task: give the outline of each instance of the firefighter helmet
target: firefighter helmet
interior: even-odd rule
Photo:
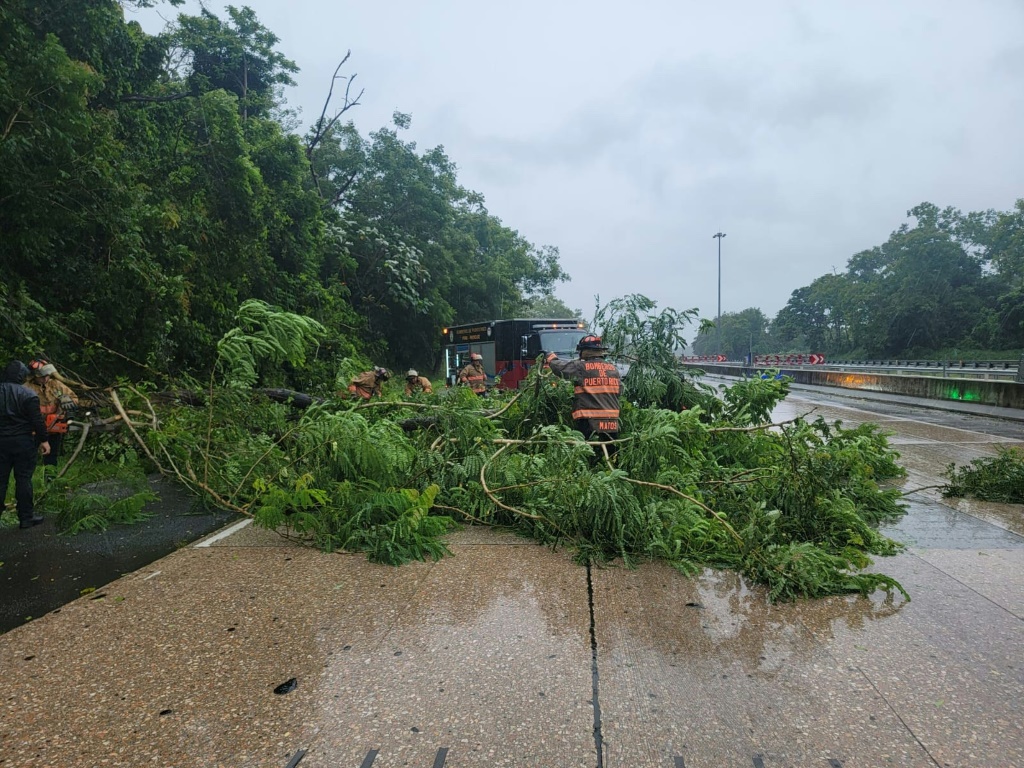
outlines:
[[[607,347],[603,343],[601,337],[594,335],[587,335],[579,341],[576,348],[579,353],[585,350],[607,351]]]
[[[409,378],[416,378],[419,376],[418,372],[414,369],[409,369],[406,373],[406,377]]]
[[[469,357],[470,361],[474,362],[479,361],[483,361],[482,355],[475,353],[471,353]]]
[[[51,376],[56,374],[56,369],[53,365],[42,359],[34,359],[29,364],[29,368],[33,376],[40,378],[47,376]]]
[[[381,367],[376,367],[374,370],[375,375],[379,378],[386,380],[391,379],[391,371],[385,368]]]

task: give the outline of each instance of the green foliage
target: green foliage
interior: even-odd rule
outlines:
[[[199,16],[180,16],[173,41],[188,52],[191,66],[188,77],[191,88],[198,93],[221,89],[234,94],[244,117],[267,116],[276,102],[276,88],[295,84],[290,75],[298,71],[298,67],[273,48],[280,40],[260,23],[252,10],[244,5],[240,10],[229,4],[226,8],[230,21],[226,23],[204,8]]]
[[[220,354],[230,357],[228,373],[241,383],[274,370],[273,384],[315,392],[342,357],[369,355],[379,363],[434,369],[443,325],[516,311],[566,278],[554,248],[534,246],[485,210],[482,196],[459,185],[454,162],[439,147],[423,152],[398,137],[412,119],[397,112],[393,125],[363,138],[352,124],[324,118],[315,142],[292,134],[281,95],[297,70],[250,8],[227,6],[222,19],[210,11],[181,16],[166,35],[151,36],[129,21],[116,0],[60,3],[13,0],[0,8],[0,221],[1,315],[13,332],[0,338],[5,355],[45,354],[71,372],[87,370],[101,381],[120,375],[153,379],[205,378]],[[318,322],[325,329],[316,352],[284,367],[255,366],[254,357],[281,352],[251,339],[228,350],[216,345],[235,325],[235,310],[251,299]]]
[[[985,501],[1024,504],[1024,450],[1012,448],[1000,448],[997,457],[973,459],[968,466],[956,467],[955,463],[949,465],[943,475],[950,481],[943,489],[943,496],[948,497],[970,497]]]
[[[884,244],[851,256],[845,272],[825,275],[794,291],[789,301],[771,323],[767,352],[822,352],[832,356],[858,353],[862,356],[932,357],[943,350],[971,351],[981,349],[1018,351],[1024,344],[1024,304],[1020,300],[1024,254],[1024,201],[1018,201],[1014,211],[1003,213],[992,211],[965,213],[924,202],[906,213],[916,224],[900,226]]]
[[[832,554],[808,542],[803,543],[773,544],[761,553],[761,557],[749,562],[747,573],[756,580],[765,583],[769,590],[769,599],[780,600],[855,592],[865,596],[879,589],[889,592],[898,591],[909,600],[909,595],[899,583],[890,577],[874,573],[851,574],[850,568],[862,568],[871,563],[855,548]]]
[[[158,496],[150,491],[141,491],[126,497],[114,499],[104,494],[80,491],[68,497],[66,501],[57,507],[57,526],[63,532],[71,535],[84,531],[103,531],[113,524],[134,524],[152,515],[144,510],[146,504],[158,500]]]
[[[214,388],[207,391],[206,407],[175,407],[163,409],[159,429],[142,432],[153,453],[168,471],[175,471],[199,493],[201,485],[216,491],[219,497],[215,503],[246,504],[252,497],[252,484],[255,478],[275,475],[289,464],[287,445],[296,426],[289,420],[290,406],[273,402],[256,393],[236,388]],[[127,408],[144,408],[146,404],[130,399],[124,403]]]
[[[503,394],[483,402],[463,389],[424,398],[419,409],[400,405],[393,390],[371,406],[333,399],[300,415],[245,388],[257,382],[323,391],[361,361],[434,369],[444,324],[508,316],[541,302],[566,275],[554,247],[533,245],[486,210],[482,196],[459,185],[454,161],[439,147],[423,151],[398,136],[411,122],[407,114],[365,138],[351,124],[334,120],[304,145],[280,123],[281,93],[296,70],[249,8],[183,17],[169,36],[146,36],[113,0],[61,3],[12,0],[0,7],[0,264],[0,313],[10,331],[0,341],[7,355],[39,353],[105,380],[128,374],[203,393],[203,407],[159,405],[157,427],[138,426],[153,459],[115,444],[107,458],[119,467],[172,472],[209,503],[249,511],[267,525],[285,524],[324,548],[363,551],[382,563],[437,557],[445,552],[439,536],[455,521],[504,525],[548,543],[573,546],[581,559],[666,559],[684,571],[710,564],[738,568],[782,597],[895,586],[880,576],[853,574],[872,555],[894,550],[871,526],[900,510],[892,493],[876,485],[896,464],[881,435],[800,421],[777,430],[759,424],[785,392],[785,382],[744,382],[722,396],[677,370],[693,311],[661,310],[643,295],[616,300],[599,311],[596,323],[620,360],[631,364],[624,391],[622,443],[611,467],[571,428],[571,387],[535,372],[517,401]],[[886,245],[852,259],[847,276],[821,281],[795,299],[778,331],[884,350],[954,342],[959,325],[978,317],[976,335],[994,341],[1019,330],[1019,215],[973,216],[918,206],[916,228],[901,228]],[[69,527],[98,527],[101,502],[75,490],[93,483],[84,476],[53,483],[47,497],[69,509]],[[141,509],[130,495],[106,505],[104,515],[128,520]],[[149,402],[125,391],[126,408],[148,414]]]
[[[149,485],[145,472],[134,451],[115,436],[106,435],[94,440],[61,477],[55,477],[55,468],[46,465],[37,474],[36,500],[39,510],[55,517],[58,530],[70,535],[85,531],[103,531],[114,525],[128,525],[140,522],[152,515],[144,507],[159,498]]]
[[[723,354],[730,360],[745,360],[748,354],[778,353],[784,351],[775,347],[768,335],[772,323],[760,310],[753,307],[737,312],[724,312],[716,322],[707,321],[706,325],[700,329],[693,343],[693,354],[701,356]]]
[[[543,294],[530,299],[523,308],[516,313],[518,317],[531,318],[578,318],[584,316],[580,309],[572,309],[561,300],[551,294]]]
[[[726,391],[723,398],[727,406],[725,414],[730,421],[739,425],[747,425],[760,424],[769,421],[772,410],[789,394],[789,377],[777,379],[772,371],[766,378],[751,378],[740,381],[730,386]]]
[[[397,566],[413,560],[438,559],[449,552],[440,538],[454,523],[450,517],[429,514],[438,490],[436,485],[427,486],[422,492],[415,489],[383,489],[369,481],[331,481],[332,493],[324,489],[312,487],[313,475],[308,473],[297,478],[287,487],[258,480],[254,486],[260,493],[260,502],[255,511],[256,523],[274,529],[285,526],[299,536],[309,537],[323,551],[365,551],[371,561]]]
[[[603,341],[609,346],[609,355],[611,359],[629,363],[630,367],[623,381],[623,397],[641,407],[658,406],[677,409],[683,405],[686,389],[678,359],[685,349],[684,329],[696,316],[696,310],[678,311],[668,307],[655,314],[658,305],[643,295],[635,294],[610,302],[598,310],[594,325],[601,328]]]
[[[560,269],[556,248],[534,246],[485,210],[482,196],[459,186],[455,165],[440,146],[420,154],[414,143],[403,141],[398,133],[409,126],[409,116],[397,114],[393,128],[383,128],[364,139],[351,124],[316,125],[307,142],[313,176],[325,206],[338,215],[339,246],[338,271],[374,343],[372,352],[379,357],[384,352],[403,363],[432,368],[436,365],[440,342],[440,328],[451,323],[516,315],[536,297],[548,295],[556,283],[569,277]]]
[[[623,404],[621,441],[612,464],[583,440],[570,421],[572,388],[536,367],[519,393],[496,393],[485,401],[462,389],[443,391],[412,407],[390,395],[370,403],[329,400],[290,417],[287,406],[267,402],[240,389],[212,389],[205,409],[173,408],[162,416],[161,428],[145,435],[155,454],[166,458],[195,489],[217,503],[250,510],[260,525],[289,531],[323,549],[365,552],[374,561],[394,564],[444,555],[443,535],[456,521],[504,526],[548,544],[571,546],[580,561],[623,560],[628,566],[650,558],[664,559],[685,573],[705,567],[730,567],[767,586],[774,600],[903,588],[883,575],[858,573],[871,562],[868,556],[894,554],[900,547],[876,532],[877,523],[902,514],[897,490],[880,488],[878,482],[902,474],[883,434],[870,425],[846,430],[838,423],[796,421],[771,428],[760,420],[786,395],[786,382],[760,379],[737,383],[718,398],[714,392],[693,388],[694,406],[681,411]]]
[[[276,367],[286,362],[294,366],[300,366],[305,362],[307,347],[326,332],[323,326],[311,318],[275,309],[258,300],[248,300],[241,305],[236,316],[237,326],[229,331],[218,343],[218,362],[225,374],[225,380],[230,386],[251,387],[258,381],[258,367],[262,362]]]

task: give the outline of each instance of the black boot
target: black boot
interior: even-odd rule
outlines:
[[[21,519],[19,526],[20,529],[26,529],[31,528],[44,522],[43,516],[39,515],[33,515],[30,519]]]

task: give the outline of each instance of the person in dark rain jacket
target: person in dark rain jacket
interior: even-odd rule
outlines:
[[[23,362],[15,360],[7,365],[0,387],[0,504],[5,500],[10,476],[13,470],[15,481],[15,499],[20,528],[27,529],[43,522],[43,516],[35,514],[32,480],[37,460],[37,454],[48,455],[50,451],[45,421],[41,412],[39,398],[33,391],[24,385],[29,376],[29,369]]]

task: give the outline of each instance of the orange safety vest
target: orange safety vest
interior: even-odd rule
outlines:
[[[475,394],[483,394],[486,390],[486,375],[482,368],[478,369],[471,363],[463,368],[458,377],[459,382],[470,387]]]

